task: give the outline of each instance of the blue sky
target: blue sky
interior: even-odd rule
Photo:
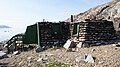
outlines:
[[[8,39],[14,35],[18,33],[24,33],[26,29],[27,26],[33,24],[37,22],[42,21],[42,19],[46,19],[46,21],[61,21],[67,19],[72,14],[74,15],[79,13],[82,12],[83,12],[91,8],[92,7],[102,4],[107,3],[105,2],[109,2],[112,0],[0,0],[0,25],[7,25],[13,28],[11,30],[9,33],[3,32],[0,30],[0,41],[3,40],[4,40],[8,38]]]

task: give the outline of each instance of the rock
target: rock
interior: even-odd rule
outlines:
[[[0,59],[6,58],[7,56],[7,54],[2,51],[0,51]]]
[[[72,48],[73,53],[75,50],[76,52],[76,48]]]
[[[116,47],[116,44],[112,44],[113,47]]]
[[[47,56],[46,58],[41,59],[44,61],[48,61],[48,60]]]
[[[94,63],[95,62],[94,59],[91,54],[89,54],[86,56],[87,55],[81,56],[76,58],[76,62],[79,63],[80,61],[84,61],[90,63]]]
[[[44,63],[46,63],[50,60],[46,57],[42,59],[43,64]]]
[[[70,47],[71,43],[70,39],[69,41],[68,39],[67,41],[64,45],[63,47],[66,49],[68,49]]]
[[[95,49],[90,50],[93,51],[95,51]]]
[[[26,58],[29,60],[30,60],[33,58],[31,57]]]
[[[101,45],[101,43],[96,43],[96,45]]]
[[[19,66],[23,65],[24,61],[22,61],[18,63],[18,66],[21,67]]]
[[[21,53],[18,51],[13,52],[14,55],[17,55]]]
[[[42,62],[42,58],[40,58],[36,61],[40,63]]]
[[[73,40],[73,42],[78,42],[77,37],[74,37]]]
[[[37,47],[36,50],[36,52],[40,52],[44,50],[43,49],[42,47]]]
[[[2,51],[0,51],[0,57],[4,56],[5,55],[7,54]]]
[[[9,57],[9,58],[13,56],[12,54],[7,56]]]
[[[120,47],[120,46],[119,42],[118,44],[112,44],[113,47]]]
[[[54,54],[50,54],[52,53],[48,54],[48,56],[54,56]]]
[[[80,63],[76,63],[76,67],[81,67]]]
[[[85,61],[86,57],[86,55],[82,56],[76,58],[76,62]]]
[[[82,42],[79,42],[77,45],[78,48],[81,48],[82,46]]]
[[[75,52],[76,50],[78,53],[79,49],[80,48],[76,48]]]
[[[115,51],[116,50],[119,48],[115,47]]]
[[[120,67],[120,65],[119,64],[115,64],[114,67]]]
[[[72,52],[72,48],[68,48],[67,51],[68,52]]]
[[[85,60],[85,62],[92,63],[96,62],[94,60],[94,59],[91,54],[88,54]]]
[[[89,47],[91,46],[87,43],[83,43],[82,46],[83,47]]]
[[[61,50],[60,49],[56,49],[56,52],[61,52]]]
[[[33,60],[33,57],[29,56],[28,58],[27,56],[27,61],[30,62]]]
[[[118,42],[118,45],[120,45],[120,42]]]
[[[103,52],[108,53],[108,51],[106,50]]]
[[[103,64],[104,62],[105,61],[100,61],[99,64]]]

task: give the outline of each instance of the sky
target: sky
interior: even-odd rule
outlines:
[[[57,21],[62,21],[66,19],[71,15],[75,15],[85,11],[89,9],[98,5],[100,5],[111,1],[113,0],[0,0],[0,25],[6,25],[11,27],[13,28],[7,29],[0,29],[0,41],[2,41],[8,39],[9,39],[16,34],[20,33],[24,33],[26,29],[27,26],[34,24],[37,22],[39,22],[43,20],[44,18],[46,21],[59,22]],[[10,32],[5,32],[6,30]]]

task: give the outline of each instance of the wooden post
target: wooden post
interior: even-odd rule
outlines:
[[[38,46],[41,47],[40,44],[40,36],[39,27],[39,23],[37,21],[37,33],[38,37],[37,35],[38,41]]]

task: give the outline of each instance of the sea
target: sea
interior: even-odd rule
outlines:
[[[0,28],[0,42],[3,41],[8,40],[13,37],[13,36],[17,34],[24,33],[23,31],[22,33],[22,29],[10,28]]]

